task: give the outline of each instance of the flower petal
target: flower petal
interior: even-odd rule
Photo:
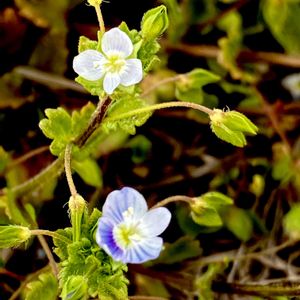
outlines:
[[[122,263],[131,263],[136,264],[145,262],[157,258],[162,250],[163,242],[162,238],[158,237],[153,237],[155,238],[145,239],[138,244],[131,248],[127,250],[121,258]]]
[[[121,84],[125,86],[128,86],[133,85],[141,81],[143,77],[143,73],[142,64],[140,60],[138,59],[128,59],[127,61],[126,59],[126,64],[124,68],[124,69],[120,75],[121,79]]]
[[[110,219],[103,217],[102,216],[99,220],[98,226],[96,234],[96,240],[98,244],[106,253],[114,258],[118,258],[123,254],[123,250],[120,248],[118,246],[115,242],[113,235],[113,229],[114,225]]]
[[[114,93],[113,92],[117,87],[120,83],[120,76],[116,73],[112,73],[108,72],[108,74],[107,72],[104,78],[103,85],[103,87],[105,92],[110,95],[110,94]]]
[[[147,209],[147,204],[143,196],[139,192],[132,188],[128,187],[125,187],[120,190],[113,191],[108,195],[105,203],[103,207],[103,216],[107,217],[117,223],[124,221],[124,213],[131,207],[133,212],[132,216],[131,216],[133,220],[137,220],[141,218],[146,213]]]
[[[106,61],[106,60],[102,54],[95,50],[87,50],[82,52],[74,58],[73,63],[73,68],[76,73],[85,79],[93,81],[100,79],[104,74],[103,66]]]
[[[101,43],[102,43],[101,47],[104,54],[109,55],[112,51],[112,53],[116,52],[123,56],[123,59],[127,57],[132,53],[133,49],[133,45],[130,39],[125,32],[122,31],[118,28],[114,28],[104,33]]]
[[[144,236],[150,237],[154,237],[160,234],[166,229],[169,224],[171,219],[171,214],[170,212],[167,208],[161,207],[160,208],[156,208],[148,211],[141,220],[139,227],[141,231],[142,231]]]

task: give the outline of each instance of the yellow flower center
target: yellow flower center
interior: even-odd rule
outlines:
[[[119,55],[113,54],[115,55],[109,55],[111,56],[107,57],[107,61],[104,66],[107,72],[116,73],[120,73],[123,67],[125,66],[126,62],[124,58],[120,57],[120,55]]]

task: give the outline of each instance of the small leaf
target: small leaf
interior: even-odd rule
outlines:
[[[180,100],[189,102],[202,103],[204,96],[204,92],[202,91],[202,87],[210,83],[216,82],[220,80],[220,77],[211,72],[204,69],[199,68],[187,73],[182,75],[178,81],[176,81],[176,88],[175,93],[176,97]]]
[[[283,222],[283,226],[286,233],[287,234],[293,239],[297,240],[300,239],[300,204],[295,204],[290,210],[284,217]]]
[[[218,62],[227,70],[228,70],[233,79],[240,79],[249,82],[255,81],[254,75],[241,69],[237,64],[236,60],[242,46],[242,40],[243,36],[242,29],[242,19],[239,13],[235,10],[225,15],[218,24],[221,29],[227,32],[227,37],[220,38],[218,42],[221,51],[218,57]]]
[[[214,227],[223,225],[222,224],[222,220],[219,215],[217,211],[213,208],[208,206],[206,208],[203,204],[202,210],[203,208],[202,212],[198,212],[192,211],[191,214],[193,221],[199,225],[211,227],[210,226]]]
[[[39,126],[47,138],[53,139],[53,140],[50,146],[51,154],[58,155],[63,152],[67,144],[71,141],[72,137],[71,127],[72,125],[71,120],[71,116],[62,108],[60,107],[56,109],[45,109],[45,113],[48,118],[40,121]]]
[[[230,207],[225,214],[223,219],[226,226],[234,235],[242,241],[245,242],[249,240],[251,238],[253,230],[253,225],[251,217],[248,214],[245,210],[235,207]]]
[[[144,101],[138,98],[129,98],[127,97],[119,100],[111,106],[108,112],[108,116],[103,120],[102,127],[107,133],[113,130],[121,129],[130,134],[135,134],[136,130],[135,126],[142,126],[148,119],[152,114],[152,112],[138,112],[138,110],[146,107]],[[133,115],[130,113],[135,110],[137,110],[137,113]],[[124,117],[121,116],[124,115]]]
[[[91,158],[87,158],[81,161],[75,160],[72,161],[72,166],[74,169],[83,180],[86,184],[96,187],[102,187],[102,174],[101,170],[99,166],[95,160]]]
[[[262,6],[262,10],[263,16],[268,26],[276,40],[280,43],[289,54],[300,54],[300,43],[299,39],[300,33],[300,27],[299,16],[300,12],[299,1],[292,1],[264,0]]]
[[[88,298],[88,294],[87,292],[88,288],[87,283],[84,277],[82,276],[76,275],[78,276],[70,276],[67,281],[63,286],[62,292],[60,296],[64,300],[87,300]]]
[[[185,236],[178,239],[178,240],[171,244],[165,243],[164,245],[164,249],[161,253],[158,259],[153,262],[155,264],[160,263],[167,264],[171,264],[183,262],[184,260],[200,256],[202,252],[199,241],[192,238],[188,236]]]
[[[44,273],[40,275],[39,274],[38,280],[33,281],[26,284],[23,294],[23,299],[26,300],[35,300],[39,299],[46,300],[56,300],[58,295],[58,284],[57,280],[51,271],[47,273]]]

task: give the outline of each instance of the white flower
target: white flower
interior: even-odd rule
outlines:
[[[294,99],[296,100],[300,99],[300,73],[295,73],[287,76],[282,80],[282,83],[283,87],[289,91]]]
[[[76,73],[78,74],[86,80],[95,81],[103,77],[103,89],[108,94],[112,94],[113,92],[119,85],[128,86],[134,85],[142,80],[143,74],[142,64],[140,60],[135,58],[127,59],[133,53],[133,45],[129,37],[122,31],[118,28],[114,28],[104,33],[101,41],[102,53],[95,50],[85,50],[75,57],[73,61],[73,67]]]

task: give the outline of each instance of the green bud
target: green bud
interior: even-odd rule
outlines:
[[[257,134],[258,129],[247,117],[240,113],[236,111],[223,111],[219,109],[214,109],[212,114],[210,116],[211,123],[211,128],[214,133],[221,139],[234,145],[240,147],[246,146],[246,140],[244,134],[250,134],[254,135]]]
[[[190,203],[191,211],[191,215],[195,223],[204,226],[222,226],[222,220],[219,213],[224,206],[233,205],[233,200],[225,195],[221,193],[217,192],[209,192],[204,194],[199,197],[193,198],[194,201]]]
[[[141,32],[144,39],[153,40],[160,36],[167,28],[169,23],[167,14],[167,10],[165,6],[163,5],[162,5],[150,10],[145,13],[142,19],[141,26]]]
[[[64,300],[84,300],[88,299],[88,292],[87,294],[88,287],[87,282],[86,282],[84,277],[79,275],[77,276],[71,276],[63,286],[62,292],[60,296]]]
[[[9,248],[18,246],[29,239],[31,235],[31,232],[29,228],[21,226],[15,225],[8,225],[6,226],[0,226],[0,248]]]
[[[88,3],[92,6],[97,6],[101,5],[102,1],[103,0],[87,0]]]
[[[87,204],[83,197],[78,194],[74,195],[76,196],[71,196],[69,200],[69,205],[71,220],[72,225],[73,229],[73,241],[79,241],[80,237],[82,220],[85,215],[87,211]]]

